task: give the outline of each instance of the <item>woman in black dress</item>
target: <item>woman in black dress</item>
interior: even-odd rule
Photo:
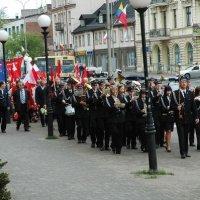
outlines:
[[[162,127],[163,127],[165,133],[166,149],[167,152],[171,152],[171,133],[173,132],[174,126],[174,114],[173,109],[171,104],[172,98],[172,90],[170,86],[166,86],[164,91],[164,95],[161,98],[160,104],[161,108],[162,123]]]

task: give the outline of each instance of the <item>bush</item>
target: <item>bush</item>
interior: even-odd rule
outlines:
[[[9,179],[8,174],[3,172],[1,172],[1,170],[3,167],[4,166],[8,163],[6,162],[2,162],[2,160],[0,160],[0,200],[10,200],[11,198],[11,194],[7,189],[6,187],[9,182],[10,182]]]

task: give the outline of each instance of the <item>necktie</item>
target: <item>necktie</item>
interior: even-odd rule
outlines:
[[[25,104],[25,95],[24,90],[21,90],[21,96],[20,94],[21,98],[21,103],[24,104]]]

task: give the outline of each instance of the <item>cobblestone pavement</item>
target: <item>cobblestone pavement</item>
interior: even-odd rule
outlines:
[[[14,124],[10,124],[6,135],[0,135],[0,158],[8,161],[8,165],[5,169],[10,175],[11,183],[9,187],[12,193],[14,200],[127,200],[131,199],[136,200],[200,200],[200,153],[193,148],[189,151],[193,158],[182,160],[179,158],[177,139],[176,134],[174,134],[173,143],[173,150],[171,154],[166,153],[163,148],[158,150],[158,160],[159,168],[175,174],[174,176],[163,176],[156,179],[146,179],[141,177],[137,177],[131,173],[143,169],[148,169],[148,159],[147,154],[142,153],[138,150],[136,151],[123,149],[122,156],[114,155],[110,152],[101,152],[96,149],[91,149],[88,144],[83,144],[79,145],[74,141],[69,141],[65,138],[54,140],[45,140],[46,133],[46,129],[40,128],[39,124],[32,124],[31,133],[16,132]]]

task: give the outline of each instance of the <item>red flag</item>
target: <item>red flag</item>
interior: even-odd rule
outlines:
[[[62,61],[58,60],[58,64],[56,68],[56,75],[59,79],[61,76],[61,71],[62,73],[61,68],[62,70],[61,62]]]

